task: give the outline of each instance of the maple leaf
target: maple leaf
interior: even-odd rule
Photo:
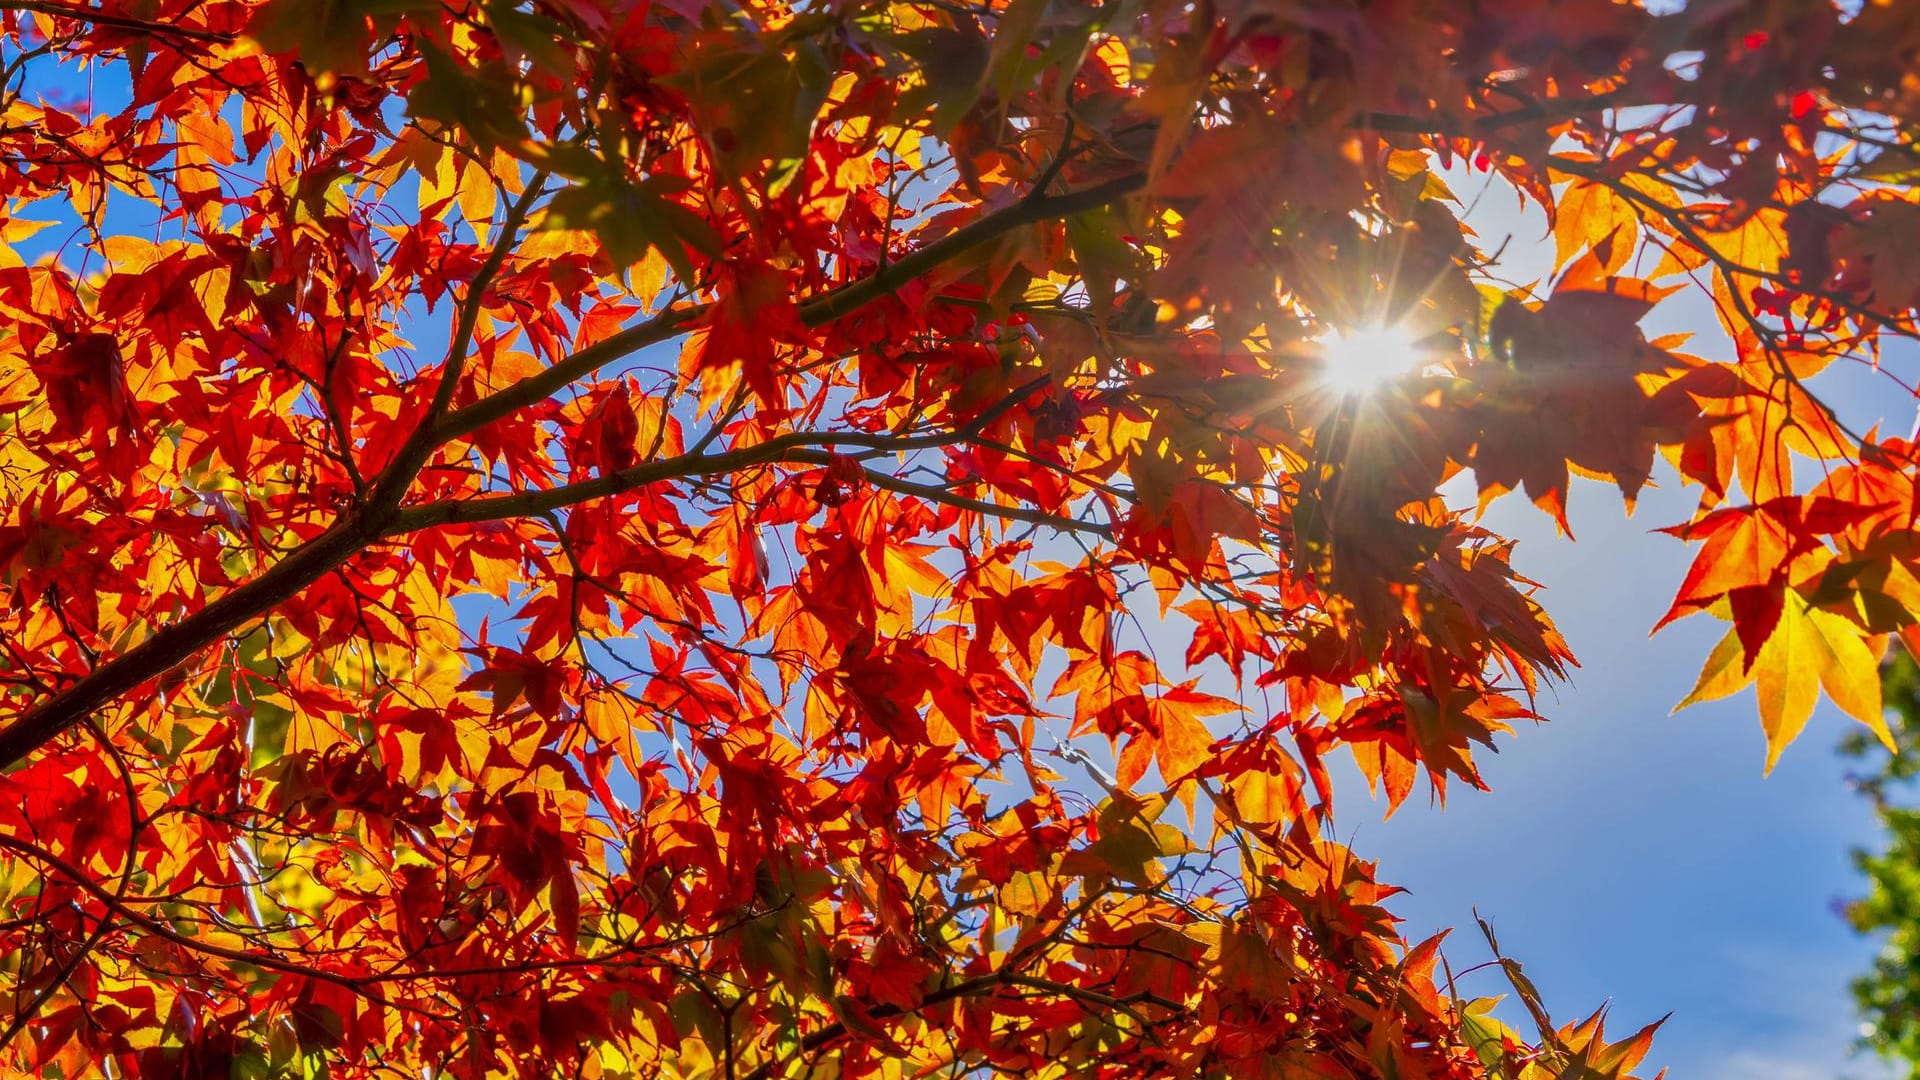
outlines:
[[[1798,736],[1811,716],[1821,690],[1846,713],[1868,727],[1884,744],[1893,745],[1881,705],[1879,663],[1885,643],[1865,637],[1857,624],[1844,615],[1814,606],[1795,590],[1787,592],[1756,652],[1750,659],[1744,639],[1762,635],[1736,627],[1712,650],[1695,687],[1676,709],[1726,696],[1756,684],[1762,726],[1767,738],[1766,770],[1771,771],[1785,747]]]
[[[113,473],[123,473],[135,463],[128,454],[139,434],[138,409],[127,385],[119,342],[111,333],[96,331],[75,336],[30,364],[45,388],[46,400],[53,413],[53,434],[58,437],[86,443]]]
[[[1697,407],[1681,386],[1673,383],[1650,393],[1645,380],[1666,373],[1671,361],[1647,344],[1635,326],[1659,295],[1628,283],[1606,292],[1567,287],[1565,281],[1537,311],[1515,302],[1501,304],[1490,323],[1488,334],[1502,363],[1480,365],[1485,393],[1483,425],[1470,458],[1484,502],[1490,494],[1521,487],[1565,529],[1565,507],[1570,470],[1614,481],[1629,505],[1650,478],[1656,446],[1682,438],[1697,415]]]
[[[1920,288],[1913,283],[1920,280],[1920,253],[1896,239],[1920,224],[1920,206],[1904,198],[1873,198],[1857,202],[1846,226],[1829,243],[1834,275],[1840,277],[1845,290],[1865,292],[1889,311],[1908,311],[1920,304]]]

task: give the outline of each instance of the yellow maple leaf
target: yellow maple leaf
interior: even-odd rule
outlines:
[[[1730,695],[1755,683],[1762,726],[1768,741],[1766,771],[1770,773],[1783,750],[1800,734],[1811,716],[1821,690],[1845,712],[1867,726],[1890,750],[1894,746],[1883,715],[1878,661],[1884,652],[1884,638],[1865,634],[1845,616],[1807,603],[1797,592],[1790,592],[1778,623],[1749,667],[1745,662],[1737,631],[1730,631],[1710,655],[1692,692],[1674,710]]]

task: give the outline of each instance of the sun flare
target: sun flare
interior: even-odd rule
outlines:
[[[1421,351],[1414,337],[1402,326],[1368,326],[1335,333],[1324,340],[1322,355],[1322,378],[1326,385],[1344,395],[1355,396],[1373,393],[1386,384],[1415,370],[1421,360]]]

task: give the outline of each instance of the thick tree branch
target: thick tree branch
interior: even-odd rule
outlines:
[[[936,241],[896,259],[867,278],[846,284],[800,305],[799,316],[807,326],[821,326],[892,293],[914,279],[959,256],[1019,228],[1072,215],[1110,203],[1142,188],[1145,174],[1133,174],[1077,192],[1022,201],[973,222]],[[575,353],[547,369],[453,413],[431,427],[435,444],[444,444],[545,399],[609,363],[685,332],[710,311],[711,305],[703,304],[670,310],[646,322],[621,331]]]
[[[23,713],[0,732],[0,769],[8,768],[102,707],[130,693],[252,619],[260,617],[382,537],[431,526],[529,513],[611,493],[624,486],[764,464],[801,445],[851,445],[900,450],[947,444],[962,437],[957,433],[904,438],[848,433],[784,436],[757,447],[650,463],[594,480],[551,491],[395,509],[389,492],[403,492],[427,455],[406,455],[373,481],[376,497],[250,581],[221,596]],[[802,306],[802,317],[817,326],[887,295],[923,273],[1014,229],[1104,205],[1141,188],[1143,175],[1119,178],[1080,192],[1023,201],[981,219],[894,262],[871,277],[837,289]],[[611,337],[472,406],[447,414],[420,444],[430,449],[538,401],[622,355],[678,334],[708,309],[704,306],[675,310]],[[978,428],[1036,388],[1032,383],[961,430]]]
[[[291,598],[300,590],[357,553],[380,535],[367,519],[353,517],[335,525],[253,579],[212,601],[194,614],[171,625],[31,709],[0,731],[0,768],[7,768],[96,710],[138,688],[241,625]]]

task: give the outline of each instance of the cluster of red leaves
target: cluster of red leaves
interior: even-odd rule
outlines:
[[[1314,5],[1056,0],[709,4],[685,0],[40,0],[0,7],[0,316],[0,988],[0,1060],[34,1075],[843,1076],[977,1072],[1316,1078],[1627,1076],[1651,1034],[1608,1043],[1598,1020],[1558,1028],[1508,961],[1539,1036],[1524,1042],[1437,975],[1437,941],[1403,942],[1370,866],[1329,840],[1330,754],[1347,752],[1395,807],[1419,782],[1482,784],[1474,761],[1573,661],[1500,539],[1435,494],[1469,468],[1485,500],[1518,488],[1562,521],[1573,475],[1612,480],[1630,502],[1665,456],[1703,500],[1674,533],[1703,547],[1673,606],[1732,622],[1694,698],[1756,683],[1773,755],[1803,726],[1820,692],[1878,726],[1876,657],[1920,620],[1912,445],[1844,430],[1804,383],[1916,329],[1920,268],[1910,263],[1920,10],[1894,3],[1699,4],[1662,17],[1614,0],[1332,0]],[[1552,288],[1500,290],[1439,173],[1459,159],[1498,174],[1553,214],[1559,266]],[[1327,370],[1329,335],[1385,325],[1421,343],[1408,374],[1360,397]],[[1655,302],[1687,286],[1716,301],[1734,361],[1691,358],[1636,327]],[[1818,485],[1795,487],[1793,456],[1822,463]]]

